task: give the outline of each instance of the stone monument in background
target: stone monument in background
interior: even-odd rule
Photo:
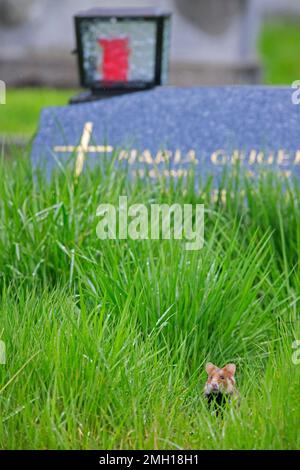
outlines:
[[[289,5],[300,12],[300,4],[294,0],[205,0],[42,0],[0,0],[0,79],[4,80],[8,86],[41,85],[74,87],[78,84],[76,57],[70,53],[75,45],[73,26],[73,16],[76,12],[96,6],[100,7],[153,6],[169,9],[173,14],[172,23],[171,58],[169,83],[173,85],[187,86],[207,84],[215,85],[220,84],[255,83],[259,81],[259,69],[256,53],[256,40],[265,6],[271,12],[273,7],[289,9]]]

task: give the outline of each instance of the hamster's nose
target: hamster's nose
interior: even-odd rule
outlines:
[[[212,386],[213,390],[218,390],[218,384],[216,383],[212,383]]]

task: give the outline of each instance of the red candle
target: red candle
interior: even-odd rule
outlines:
[[[120,38],[106,39],[100,38],[98,42],[100,46],[103,50],[103,60],[101,68],[101,71],[104,81],[128,81],[129,61],[129,57],[130,51],[128,38]]]

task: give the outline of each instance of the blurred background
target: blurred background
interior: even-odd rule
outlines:
[[[73,16],[76,12],[97,6],[101,7],[154,6],[170,10],[173,14],[171,43],[169,84],[177,86],[240,84],[256,84],[261,83],[277,85],[284,84],[290,85],[293,81],[300,78],[300,0],[118,0],[0,0],[0,79],[6,82],[7,89],[6,106],[0,106],[0,136],[3,142],[9,136],[17,142],[32,135],[36,129],[40,110],[42,106],[66,104],[71,96],[78,91],[78,76],[76,56],[71,53],[75,46]]]

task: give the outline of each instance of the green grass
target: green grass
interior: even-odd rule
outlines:
[[[36,132],[40,112],[43,107],[50,106],[58,106],[68,104],[69,98],[77,93],[73,90],[60,90],[44,88],[27,88],[13,89],[7,88],[6,105],[0,106],[0,135],[18,135],[30,137]]]
[[[265,176],[255,185],[248,180],[224,179],[223,187],[233,194],[225,205],[219,200],[213,202],[209,196],[212,186],[210,181],[196,194],[192,180],[187,183],[128,181],[125,174],[104,165],[93,172],[86,171],[75,185],[71,171],[62,168],[49,183],[41,176],[34,180],[27,158],[1,162],[0,199],[0,336],[7,346],[7,364],[0,366],[0,447],[7,449],[81,449],[186,448],[209,449],[297,449],[300,443],[299,429],[300,411],[299,400],[300,366],[292,363],[292,342],[300,337],[299,324],[300,264],[300,188],[296,182],[289,183],[284,196],[282,187],[288,183],[271,175]],[[128,195],[129,203],[205,203],[205,248],[194,252],[185,251],[182,241],[135,241],[131,240],[101,241],[96,237],[96,208],[102,202],[118,203],[119,194]],[[202,396],[206,376],[203,369],[207,360],[220,365],[229,362],[237,363],[237,381],[241,396],[241,407],[227,407],[222,418],[211,414]],[[242,186],[246,189],[244,197],[238,191]]]
[[[264,26],[261,33],[258,44],[259,55],[262,61],[264,80],[265,84],[278,85],[289,85],[300,77],[300,18],[292,19],[280,19],[267,22]]]

